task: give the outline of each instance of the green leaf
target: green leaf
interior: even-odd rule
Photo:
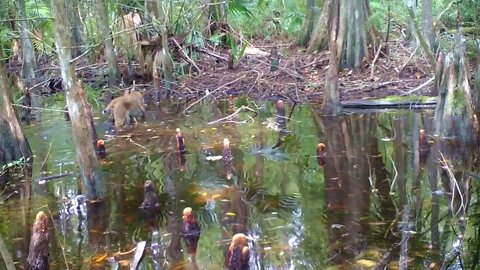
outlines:
[[[232,0],[228,2],[228,9],[230,13],[235,14],[241,14],[245,15],[250,18],[254,16],[252,12],[247,8],[247,1],[241,0]]]

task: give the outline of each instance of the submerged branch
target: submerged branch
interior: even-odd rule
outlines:
[[[52,180],[65,177],[73,176],[77,176],[79,174],[75,173],[64,173],[62,174],[56,175],[44,177],[41,177],[34,180],[34,182],[36,182]]]

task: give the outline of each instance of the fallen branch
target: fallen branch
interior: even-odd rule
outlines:
[[[56,175],[44,177],[41,177],[34,180],[35,182],[46,181],[52,180],[65,177],[74,176],[79,175],[75,173],[64,173],[62,174]]]
[[[257,48],[266,48],[281,47],[289,47],[293,45],[293,43],[287,43],[287,44],[271,45],[260,45],[254,46]]]
[[[144,146],[137,143],[130,138],[128,138],[127,141],[141,148],[143,148],[143,149],[148,151],[148,148],[144,147]]]
[[[199,48],[194,48],[197,50],[200,52],[201,52],[214,57],[221,60],[225,61],[229,61],[227,60],[229,59],[222,56],[215,54],[207,50]]]
[[[200,102],[208,96],[212,95],[212,94],[220,89],[233,83],[245,77],[246,77],[246,75],[242,75],[244,76],[239,77],[236,79],[232,81],[226,83],[218,87],[212,91],[211,92],[207,92],[206,95],[201,98],[190,105],[185,109],[183,110],[183,114],[184,113],[190,109],[192,107]]]
[[[33,86],[27,89],[30,91],[31,91],[39,86],[43,85],[50,80],[50,78],[48,79],[38,83]]]
[[[239,115],[237,114],[243,110],[248,110],[252,112],[256,113],[258,112],[248,107],[244,106],[243,106],[239,108],[235,111],[235,112],[225,117],[212,121],[207,123],[207,125],[215,124],[224,121],[230,121],[230,118],[235,117],[233,116]]]
[[[382,47],[383,44],[381,43],[379,46],[378,50],[372,63],[371,67],[370,80],[373,80],[374,78],[374,76],[375,64],[379,57]]]
[[[181,53],[184,57],[186,61],[192,65],[198,72],[200,74],[201,74],[201,70],[200,69],[192,59],[185,53],[183,49],[177,41],[177,40],[173,38],[170,40],[173,40],[175,44],[178,48]]]
[[[435,77],[433,77],[431,78],[422,84],[411,90],[404,93],[404,95],[407,95],[420,90],[421,89],[425,87],[429,84],[434,81]]]
[[[417,51],[419,46],[417,45],[414,51],[410,56],[408,60],[405,62],[397,73],[397,74],[401,74],[410,61],[412,60]]]

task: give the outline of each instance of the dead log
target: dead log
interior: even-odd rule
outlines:
[[[42,211],[37,213],[35,221],[33,226],[33,230],[29,248],[29,252],[27,260],[26,270],[49,270],[49,245],[48,222],[48,218],[46,214]]]

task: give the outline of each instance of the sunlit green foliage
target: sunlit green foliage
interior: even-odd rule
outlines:
[[[240,38],[254,38],[269,41],[277,40],[277,36],[285,40],[294,40],[298,38],[303,29],[306,11],[306,5],[305,1],[296,0],[292,1],[276,0],[269,1],[261,0],[232,0],[226,1],[226,19],[235,32],[217,32],[206,36],[209,23],[209,12],[213,10],[213,18],[220,16],[218,12],[221,4],[210,3],[213,9],[208,9],[209,5],[205,5],[205,1],[196,1],[176,0],[170,2],[164,7],[169,18],[169,29],[173,34],[186,35],[187,41],[194,46],[203,47],[207,39],[217,45],[221,44],[236,50],[235,55],[240,56],[241,48],[239,44],[244,44]],[[478,33],[478,16],[480,8],[474,0],[461,1],[453,4],[446,0],[433,0],[433,11],[436,31],[446,33],[439,37],[443,45],[448,47],[452,39],[449,31],[456,28],[457,20],[457,11],[461,10],[463,23],[469,33]],[[36,19],[28,21],[36,51],[41,55],[52,55],[54,51],[51,11],[48,1],[40,1],[26,0],[27,17]],[[391,0],[369,0],[372,13],[368,21],[368,25],[375,26],[382,33],[386,33],[388,25],[389,16],[391,16],[391,38],[401,38],[406,28],[408,16],[405,3]],[[0,41],[7,57],[11,57],[12,41],[19,38],[18,27],[15,22],[7,19],[17,19],[15,0],[6,0],[0,7],[0,17],[6,19],[0,23]],[[81,0],[78,5],[87,41],[88,48],[94,46],[93,51],[101,49],[97,47],[103,40],[99,33],[95,18],[97,16],[92,0]],[[143,16],[146,24],[152,23],[149,18],[144,17],[145,9],[144,1],[126,0],[113,0],[108,2],[110,11],[109,15],[114,37],[118,37],[116,32],[120,31],[116,23],[118,17],[131,11],[137,11]],[[322,1],[316,1],[315,14],[318,15],[322,6]],[[417,19],[421,20],[421,0],[416,10]]]

